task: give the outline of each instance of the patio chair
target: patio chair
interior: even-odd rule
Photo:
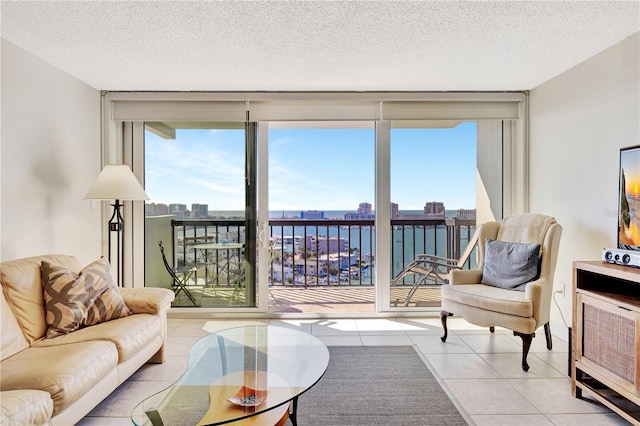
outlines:
[[[176,297],[180,292],[184,292],[188,299],[195,305],[200,305],[188,287],[189,283],[197,269],[196,267],[175,268],[170,265],[166,257],[162,241],[159,241],[159,247],[164,265],[167,271],[172,278],[172,286]]]
[[[391,286],[398,286],[406,276],[414,275],[414,282],[405,299],[404,306],[408,306],[411,299],[419,287],[419,286],[429,282],[433,285],[442,285],[448,283],[451,270],[456,269],[462,269],[469,258],[478,241],[479,233],[477,229],[469,241],[465,250],[459,259],[454,259],[437,256],[429,254],[420,254],[399,273],[391,282]]]
[[[246,269],[247,267],[246,260],[242,259],[238,263],[228,270],[228,283],[233,285],[233,292],[230,299],[229,303],[233,304],[236,299],[240,303],[240,296],[246,288]]]

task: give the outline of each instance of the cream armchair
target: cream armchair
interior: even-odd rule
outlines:
[[[522,360],[522,370],[528,371],[527,357],[531,343],[537,329],[544,325],[547,348],[552,349],[551,331],[549,326],[554,274],[562,228],[554,218],[539,214],[524,214],[507,217],[501,223],[489,222],[481,225],[479,232],[477,270],[451,270],[449,284],[442,286],[442,307],[441,318],[444,334],[441,339],[445,343],[447,336],[447,317],[456,314],[476,325],[489,327],[492,333],[497,326],[513,330],[514,335],[521,337],[523,345]]]

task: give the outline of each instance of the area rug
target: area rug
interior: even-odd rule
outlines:
[[[322,379],[311,389],[299,397],[297,420],[298,426],[341,426],[364,425],[372,426],[443,425],[467,425],[468,423],[413,347],[409,346],[384,346],[380,347],[358,346],[356,347],[329,347],[330,359],[328,368]]]

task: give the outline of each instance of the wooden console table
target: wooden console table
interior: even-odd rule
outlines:
[[[572,384],[572,394],[579,399],[586,392],[634,425],[640,425],[640,269],[597,261],[592,262],[573,262],[573,316],[571,370]]]

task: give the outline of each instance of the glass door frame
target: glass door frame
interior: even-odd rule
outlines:
[[[417,120],[416,114],[435,114],[434,118],[441,119],[442,110],[435,110],[440,102],[445,106],[444,113],[455,116],[465,113],[465,104],[470,101],[472,113],[468,120],[483,119],[510,109],[512,116],[504,121],[503,134],[503,215],[528,211],[528,96],[527,92],[501,93],[340,93],[336,94],[298,93],[289,94],[267,93],[182,93],[102,92],[102,153],[101,164],[129,164],[140,181],[144,184],[143,145],[135,142],[144,134],[142,121],[248,121],[251,98],[255,96],[257,131],[257,170],[258,182],[268,182],[266,129],[269,121],[291,121],[283,118],[270,119],[269,114],[301,114],[297,119],[313,120],[315,116],[305,118],[304,114],[320,112],[315,120],[332,119],[322,116],[322,111],[332,111],[331,105],[342,105],[338,116],[353,109],[367,117],[344,118],[352,121],[364,120],[376,122],[376,211],[385,213],[390,202],[389,173],[390,120]],[[126,202],[124,209],[125,221],[132,225],[125,235],[125,251],[131,255],[125,260],[125,281],[137,287],[144,285],[144,268],[135,268],[136,259],[144,259],[144,202]],[[377,289],[376,312],[408,312],[388,309],[388,281],[380,281],[379,277],[390,277],[389,258],[385,263],[383,255],[389,251],[390,218],[381,213],[376,219],[377,236],[376,245],[378,260],[376,264]],[[256,237],[258,261],[266,260],[268,212],[266,185],[257,185],[258,211]],[[268,313],[267,268],[259,268],[257,308],[212,309],[215,313],[240,312]],[[481,101],[486,103],[486,117],[473,117]],[[389,120],[383,119],[383,105],[388,104]],[[108,217],[108,203],[102,203],[103,217]],[[194,109],[175,109],[188,104],[198,106]],[[297,99],[304,99],[303,108],[297,108]],[[277,108],[269,111],[269,101]],[[516,113],[507,104],[516,105]],[[387,296],[380,293],[387,287]],[[153,117],[146,116],[151,108]],[[417,111],[415,105],[425,107]],[[380,108],[371,108],[379,102]]]

